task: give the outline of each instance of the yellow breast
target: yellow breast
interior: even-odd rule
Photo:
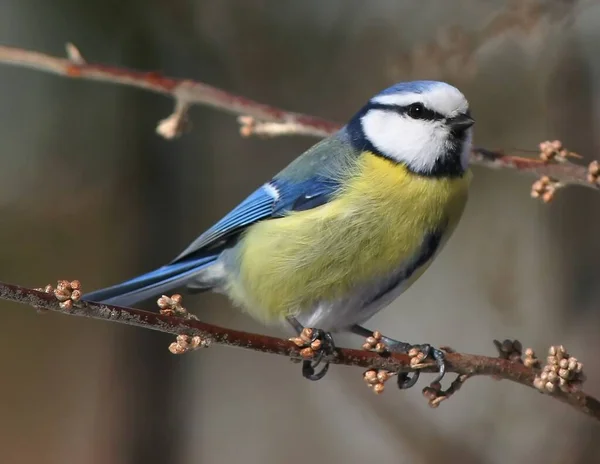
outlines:
[[[230,283],[228,291],[231,298],[257,318],[265,322],[305,310],[310,310],[316,302],[339,298],[359,285],[388,274],[412,258],[419,249],[426,234],[443,228],[446,237],[452,232],[463,211],[471,176],[469,172],[460,178],[438,179],[414,176],[405,167],[371,154],[364,154],[360,160],[356,172],[335,199],[324,205],[310,210],[290,213],[287,217],[257,223],[246,231],[239,248],[240,272]]]

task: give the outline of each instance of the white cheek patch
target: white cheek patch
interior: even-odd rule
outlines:
[[[361,119],[364,134],[377,150],[394,160],[401,163],[406,163],[412,170],[425,172],[433,169],[438,158],[444,155],[447,151],[446,145],[448,136],[447,132],[439,122],[423,120],[418,120],[389,111],[383,110],[371,110]]]

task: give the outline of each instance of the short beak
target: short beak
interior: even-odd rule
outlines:
[[[460,114],[452,118],[448,118],[446,121],[449,126],[450,126],[451,130],[460,132],[465,130],[472,126],[475,121],[469,116],[465,114]]]

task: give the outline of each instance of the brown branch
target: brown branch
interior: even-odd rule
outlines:
[[[69,58],[61,58],[11,47],[0,46],[0,63],[10,64],[15,66],[31,68],[40,71],[52,73],[71,78],[78,78],[131,86],[166,95],[175,99],[177,108],[183,108],[193,105],[206,105],[238,115],[250,115],[259,120],[304,127],[303,134],[321,137],[327,136],[338,129],[340,125],[319,118],[281,110],[243,97],[232,94],[206,84],[186,79],[177,79],[164,76],[157,72],[144,72],[118,67],[84,62],[82,56],[72,44],[67,44]],[[177,131],[161,131],[159,126],[159,133],[168,138],[178,135]]]
[[[48,293],[10,284],[0,283],[0,298],[42,309],[58,312],[67,315],[78,316],[130,325],[176,335],[198,336],[210,340],[215,343],[298,359],[302,359],[299,348],[290,341],[269,336],[243,332],[202,322],[195,319],[155,313],[137,309],[80,301],[66,305],[58,300],[53,293]],[[531,367],[504,359],[476,355],[448,352],[446,357],[447,371],[456,373],[462,376],[490,376],[507,380],[532,388],[538,371]],[[370,351],[342,348],[338,348],[334,356],[326,358],[330,363],[373,369],[384,369],[391,372],[412,372],[417,369],[411,366],[411,359],[408,355],[392,353],[386,356]],[[600,401],[582,392],[565,393],[559,390],[549,395],[572,406],[577,410],[600,421]],[[418,367],[421,372],[437,372],[435,364],[429,363],[423,367]]]
[[[188,108],[192,105],[204,105],[241,116],[240,121],[242,135],[280,136],[293,134],[318,137],[324,137],[331,134],[340,128],[339,124],[324,119],[280,109],[239,96],[197,81],[167,77],[157,72],[144,72],[113,66],[86,62],[77,48],[71,44],[67,44],[67,59],[12,47],[0,46],[0,63],[30,68],[71,78],[78,78],[124,85],[143,89],[169,96],[175,100],[175,110],[169,117],[159,122],[157,132],[165,138],[172,138],[180,135],[184,127]],[[472,154],[473,164],[489,168],[502,168],[537,176],[547,176],[558,181],[562,185],[579,185],[599,189],[598,181],[588,181],[588,168],[570,163],[552,163],[532,158],[523,158],[481,148],[474,148]]]

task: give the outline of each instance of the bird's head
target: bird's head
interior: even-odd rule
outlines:
[[[473,120],[470,114],[467,100],[458,89],[444,82],[432,81],[413,81],[394,85],[374,96],[354,117],[346,127],[352,142],[357,149],[371,151],[376,154],[405,165],[414,173],[427,176],[444,177],[461,176],[467,168],[471,145]]]

